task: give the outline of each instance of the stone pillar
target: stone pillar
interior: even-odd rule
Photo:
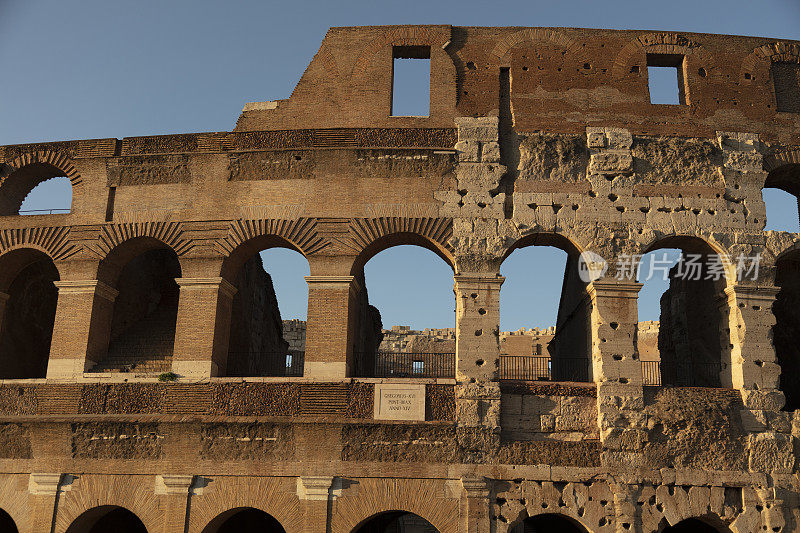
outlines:
[[[323,476],[299,476],[297,480],[297,495],[301,503],[301,510],[303,517],[303,532],[312,533],[325,533],[328,529],[328,524],[332,516],[331,507],[337,497],[341,495],[341,482],[339,478]]]
[[[481,477],[461,477],[461,483],[466,501],[466,507],[463,519],[461,525],[461,529],[467,533],[490,533],[489,511],[490,505],[489,501],[490,489],[486,480]]]
[[[163,519],[161,533],[185,533],[186,522],[190,491],[195,477],[191,475],[164,474],[155,476],[155,494],[160,496],[163,513]]]
[[[592,315],[593,345],[592,354],[594,378],[597,385],[599,426],[603,449],[603,463],[612,465],[623,464],[631,468],[640,463],[642,458],[642,445],[646,437],[646,421],[642,411],[644,406],[641,367],[635,343],[638,314],[637,297],[642,284],[627,280],[604,279],[593,282],[589,287],[592,303]]]
[[[777,322],[771,308],[780,289],[774,286],[757,286],[737,285],[727,291],[731,308],[735,305],[736,313],[730,313],[730,339],[722,339],[723,343],[732,344],[731,357],[731,372],[732,386],[738,389],[749,390],[778,391],[780,370],[771,338],[771,330]]]
[[[172,367],[174,372],[180,376],[191,378],[206,378],[225,374],[226,369],[232,300],[237,289],[222,277],[198,278],[184,278],[175,278],[180,288]]]
[[[115,299],[119,292],[99,280],[65,280],[54,282],[59,291],[47,375],[47,379],[70,379],[80,376],[106,355],[108,347]]]
[[[499,427],[499,414],[500,394],[498,380],[498,373],[500,349],[499,342],[499,299],[500,289],[505,278],[496,274],[483,273],[455,276],[456,310],[456,379],[458,383],[456,390],[456,415],[460,426],[495,428]]]
[[[31,496],[32,504],[31,506],[32,510],[30,531],[35,532],[48,532],[52,530],[54,516],[59,490],[68,490],[71,483],[71,476],[67,475],[63,477],[67,483],[65,487],[61,488],[62,480],[62,474],[58,473],[31,473],[29,477],[28,491]]]
[[[309,287],[309,293],[304,376],[330,380],[337,380],[350,376],[354,357],[352,342],[354,322],[353,312],[357,304],[356,300],[359,289],[355,276],[325,276],[313,275],[305,277]]]

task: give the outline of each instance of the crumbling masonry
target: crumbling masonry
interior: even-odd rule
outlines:
[[[800,311],[800,250],[796,234],[765,230],[764,186],[800,194],[800,43],[764,38],[610,30],[440,26],[331,28],[289,99],[247,104],[233,131],[0,146],[0,510],[0,529],[25,533],[87,533],[99,525],[125,531],[217,533],[257,516],[288,532],[380,531],[379,524],[399,520],[422,531],[490,533],[549,527],[556,531],[625,532],[697,531],[800,532]],[[369,305],[362,269],[371,256],[401,243],[427,247],[454,269],[456,370],[447,377],[394,379],[363,376],[380,341],[380,315]],[[551,355],[583,361],[581,382],[499,380],[499,267],[513,250],[531,245],[559,247],[569,255]],[[717,282],[675,281],[663,301],[659,345],[675,364],[714,368],[703,382],[682,383],[662,365],[663,386],[644,386],[637,342],[637,281],[620,275],[617,259],[661,248],[674,248],[731,261]],[[268,285],[250,258],[270,246],[302,252],[310,264],[307,335],[301,376],[274,376],[273,360],[249,356],[286,352],[272,295],[243,295],[254,284]],[[391,116],[393,58],[430,59],[430,111],[427,117]],[[19,217],[20,204],[34,185],[54,176],[68,176],[73,192],[71,213]],[[650,104],[647,68],[675,68],[679,105]],[[609,262],[605,275],[588,283],[580,278],[578,256],[589,250]],[[736,257],[761,255],[757,279],[736,277]],[[394,394],[409,399],[406,411],[383,403]]]

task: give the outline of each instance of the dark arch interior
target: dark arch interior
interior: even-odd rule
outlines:
[[[673,526],[670,526],[662,530],[662,533],[721,533],[718,529],[697,518],[689,518],[678,523]]]
[[[586,529],[579,525],[571,519],[557,514],[545,514],[527,518],[509,531],[512,533],[586,533]]]
[[[265,263],[257,249],[249,258],[242,263],[237,272],[231,272],[229,281],[236,289],[231,305],[230,332],[228,344],[228,353],[224,375],[233,376],[302,376],[304,364],[304,348],[299,346],[291,347],[284,337],[282,315],[275,289],[273,277],[269,273],[270,265]],[[299,257],[305,263],[305,258],[293,248],[283,246],[281,251],[295,250],[289,254]],[[302,276],[302,272],[297,272],[297,277]],[[281,255],[284,260],[289,259]]]
[[[547,258],[545,246],[551,250],[558,249],[565,252],[564,273],[561,282],[560,294],[555,305],[556,309],[555,324],[527,323],[524,328],[555,326],[555,333],[550,340],[550,334],[544,335],[546,349],[540,350],[526,343],[531,336],[509,336],[502,345],[500,364],[500,379],[521,380],[542,380],[588,382],[592,380],[591,361],[591,302],[587,288],[588,283],[582,279],[580,269],[580,255],[571,243],[562,237],[554,235],[537,235],[525,239],[515,245],[504,261],[500,273],[505,275],[512,262],[524,261],[534,271],[540,259]],[[505,322],[511,307],[507,299],[527,295],[524,287],[514,286],[520,281],[509,274],[501,290],[500,297],[501,324]],[[546,301],[530,301],[529,306],[552,305]],[[536,282],[529,281],[535,276],[525,275],[525,285]]]
[[[415,514],[403,511],[389,511],[375,516],[366,521],[359,527],[355,529],[353,533],[438,533],[438,530],[429,522],[423,518]]]
[[[229,511],[220,515],[216,518],[204,528],[203,533],[285,533],[284,529],[281,525],[275,518],[263,511],[252,508],[244,508]]]
[[[660,364],[660,384],[676,386],[722,387],[721,375],[726,368],[722,360],[723,347],[722,339],[725,329],[724,312],[719,309],[724,300],[725,274],[719,271],[720,258],[708,245],[699,239],[677,237],[665,239],[649,250],[649,255],[654,256],[665,253],[665,249],[676,249],[682,254],[677,263],[668,270],[668,289],[661,295],[657,347]],[[639,272],[639,281],[647,285],[649,274],[660,276],[664,272],[655,270],[647,272],[642,268]]]
[[[56,310],[58,291],[53,282],[59,279],[58,272],[52,261],[43,254],[31,251],[28,262],[11,281],[5,292],[9,296],[4,308],[0,338],[0,378],[12,379],[35,378],[45,378],[46,373]]]
[[[124,372],[157,373],[169,371],[172,359],[178,307],[179,288],[175,279],[181,276],[180,264],[174,251],[167,248],[158,248],[142,252],[131,259],[122,267],[115,288],[120,292],[113,303],[107,355],[90,371],[95,372]]]
[[[800,253],[793,253],[778,260],[776,264],[775,285],[780,288],[772,309],[777,322],[773,327],[773,341],[778,362],[781,366],[780,387],[784,393],[786,400],[785,409],[790,411],[800,408]]]
[[[102,506],[85,512],[70,525],[66,533],[147,533],[145,526],[135,514],[125,508],[116,506]]]
[[[18,533],[18,529],[14,521],[8,513],[0,508],[0,533]]]
[[[30,192],[40,184],[53,178],[64,176],[64,172],[52,165],[45,163],[32,163],[8,175],[0,187],[0,215],[14,215],[19,214],[21,205]],[[0,169],[0,178],[3,178],[2,169]]]

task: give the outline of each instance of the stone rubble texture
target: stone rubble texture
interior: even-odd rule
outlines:
[[[797,342],[800,260],[797,233],[767,230],[762,188],[775,187],[800,195],[800,43],[767,38],[645,31],[431,25],[331,28],[289,99],[247,104],[232,131],[0,146],[0,503],[20,533],[91,531],[81,520],[96,507],[120,506],[137,515],[149,532],[199,532],[232,509],[251,506],[271,514],[286,531],[345,533],[384,511],[401,509],[423,517],[441,532],[520,533],[527,518],[554,514],[589,532],[660,532],[694,518],[721,532],[800,532],[800,404]],[[363,265],[388,247],[411,244],[429,248],[453,269],[456,317],[452,331],[427,334],[426,351],[438,336],[456,352],[455,375],[426,379],[364,377],[378,346],[397,348],[399,332],[382,330],[379,310],[370,306]],[[568,254],[557,321],[550,342],[552,359],[578,357],[586,381],[500,381],[498,366],[512,336],[499,332],[501,264],[514,250],[528,246],[556,246]],[[701,293],[673,282],[658,330],[638,322],[637,300],[642,284],[626,277],[619,259],[673,247],[723,260],[724,276]],[[298,250],[309,262],[308,324],[281,321],[265,277],[247,278],[254,254],[274,246]],[[430,54],[430,111],[427,117],[391,116],[392,59],[397,48]],[[657,349],[686,364],[702,343],[718,368],[714,387],[646,386],[640,364]],[[382,421],[373,419],[376,384],[395,381],[425,386],[425,421]],[[23,199],[38,182],[65,175],[73,186],[71,213],[18,216]],[[263,377],[259,364],[229,358],[235,346],[245,351],[287,351],[303,355],[303,376]],[[680,59],[680,105],[654,105],[649,102],[647,66]],[[127,371],[113,358],[120,341],[130,330],[143,372]],[[598,279],[582,280],[579,255],[591,251],[606,260],[609,268]],[[757,276],[737,278],[736,258],[760,255]],[[256,290],[264,299],[251,301],[236,292]],[[248,301],[252,324],[242,321]]]

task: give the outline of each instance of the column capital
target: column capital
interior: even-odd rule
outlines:
[[[769,285],[735,285],[731,288],[737,297],[770,301],[774,300],[780,290],[780,287]],[[729,287],[726,292],[732,290]]]
[[[489,496],[490,490],[489,484],[485,478],[477,476],[468,476],[466,477],[462,477],[460,481],[465,494],[469,498],[486,498]]]
[[[181,495],[185,496],[189,494],[194,479],[194,475],[166,474],[155,476],[155,494],[160,495]]]
[[[320,501],[335,500],[342,493],[341,479],[337,477],[321,476],[299,476],[297,479],[297,495],[299,499],[304,500]]]
[[[56,495],[59,490],[59,486],[63,475],[59,473],[31,473],[29,479],[28,490],[30,494],[47,495]]]
[[[311,285],[322,288],[342,288],[342,286],[347,286],[351,289],[356,291],[361,288],[359,283],[355,276],[344,276],[338,275],[332,276],[316,275],[304,276],[304,278],[310,287]]]
[[[643,284],[635,281],[629,280],[605,279],[602,279],[591,282],[587,288],[589,292],[602,293],[617,293],[613,296],[624,298],[637,298],[639,292],[643,286]]]
[[[506,278],[498,274],[489,274],[469,273],[467,274],[458,274],[454,275],[454,280],[456,284],[470,285],[487,284],[497,284],[498,286],[502,285]]]
[[[59,294],[94,294],[103,298],[111,302],[115,300],[120,292],[100,280],[63,280],[61,281],[54,281],[54,285],[58,288]]]
[[[184,277],[174,279],[182,290],[189,290],[218,289],[222,295],[229,297],[233,297],[237,291],[236,287],[222,277],[196,278],[191,278]]]

